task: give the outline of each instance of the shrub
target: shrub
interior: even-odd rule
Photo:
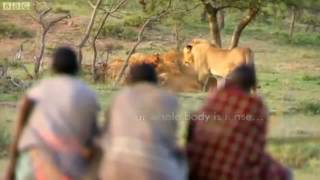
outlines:
[[[313,167],[315,163],[316,164],[320,164],[320,148],[317,144],[313,143],[305,143],[307,144],[301,143],[290,144],[272,145],[269,148],[269,150],[274,157],[283,163],[293,168],[298,168]]]
[[[305,81],[319,81],[320,83],[320,76],[316,76],[304,75],[303,77],[302,75],[302,80]]]
[[[3,151],[7,149],[9,144],[10,144],[10,132],[9,132],[7,127],[4,127],[4,124],[3,126],[1,122],[0,129],[0,157],[2,153],[4,153]]]
[[[56,13],[60,13],[69,14],[70,12],[70,10],[65,9],[61,7],[57,7],[53,9],[53,12]]]
[[[270,37],[272,40],[273,38],[276,43],[285,44],[289,44],[297,46],[320,46],[320,35],[318,35],[310,33],[295,33],[292,38],[291,40],[286,32],[282,31],[276,31],[271,33],[272,37]]]
[[[124,27],[120,24],[109,24],[102,30],[101,35],[103,37],[114,37],[120,39],[124,39],[133,40],[135,39],[137,35],[136,31],[132,28],[128,27]]]
[[[15,26],[17,25],[11,24],[2,24],[1,22],[0,27],[0,37],[18,38],[30,38],[34,36],[34,34],[29,31],[22,28]]]
[[[320,35],[310,34],[304,33],[300,33],[302,34],[298,34],[294,35],[294,36],[291,42],[293,43],[291,44],[303,46],[306,45],[316,46],[320,46]]]
[[[128,16],[124,18],[124,22],[123,22],[125,26],[135,27],[139,27],[144,23],[145,19],[142,15],[134,15],[132,16]]]
[[[302,113],[310,115],[320,115],[320,103],[318,102],[303,102],[297,105],[296,106],[296,107],[291,108],[290,112]]]

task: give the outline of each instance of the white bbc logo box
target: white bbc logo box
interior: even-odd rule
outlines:
[[[7,11],[13,11],[26,10],[30,10],[31,8],[31,2],[26,1],[24,2],[3,2],[2,5],[2,10]]]

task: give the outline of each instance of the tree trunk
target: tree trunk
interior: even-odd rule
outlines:
[[[232,49],[238,46],[240,38],[242,32],[249,23],[255,18],[259,11],[259,9],[257,8],[250,8],[249,11],[248,15],[243,18],[237,26],[234,31],[233,34],[230,47],[228,48],[231,49]]]
[[[308,32],[310,28],[310,26],[311,25],[307,24],[305,30],[305,32]]]
[[[44,52],[45,48],[45,41],[46,35],[48,31],[48,29],[45,29],[43,26],[43,31],[41,35],[40,46],[40,51],[38,55],[36,56],[34,70],[34,74],[35,78],[38,78],[39,74],[40,67]]]
[[[120,83],[124,75],[126,70],[129,65],[129,61],[132,55],[136,50],[136,49],[140,44],[143,40],[143,35],[146,27],[151,21],[151,19],[147,19],[142,26],[138,34],[138,37],[136,42],[131,49],[125,61],[125,62],[117,76],[116,81],[114,85],[116,85]]]
[[[292,12],[291,17],[291,19],[289,31],[289,39],[291,40],[293,36],[295,24],[297,12],[297,9],[294,5],[291,9],[291,14]]]
[[[176,51],[180,51],[181,47],[181,37],[179,24],[176,22],[174,26],[175,35],[176,47]]]
[[[316,32],[317,30],[317,26],[318,25],[314,24],[312,26],[312,32]]]
[[[200,16],[201,20],[201,22],[206,22],[208,20],[207,17],[207,12],[205,7],[201,14],[201,18]]]
[[[2,78],[6,78],[7,77],[8,67],[8,59],[4,59],[3,61],[5,62],[1,65],[0,66],[0,80]]]
[[[110,12],[107,12],[104,16],[99,27],[97,32],[93,38],[92,43],[93,53],[93,57],[91,70],[94,82],[96,82],[97,78],[98,78],[97,75],[97,69],[96,64],[97,58],[97,54],[96,41],[100,34],[110,14]]]
[[[212,41],[216,46],[221,47],[222,43],[221,42],[221,37],[218,21],[218,16],[217,18],[218,11],[215,9],[208,12],[207,11],[208,15],[209,27]]]
[[[109,59],[111,52],[112,51],[107,51],[107,55],[104,63],[107,64],[109,63]]]
[[[112,7],[107,11],[105,13],[98,28],[98,30],[94,36],[92,41],[93,55],[92,65],[91,70],[94,82],[96,82],[98,78],[97,73],[96,60],[97,62],[97,54],[96,41],[100,34],[103,28],[104,27],[107,20],[110,15],[115,12],[127,2],[127,0],[121,0],[113,9]],[[96,8],[100,6],[97,3]]]
[[[38,55],[36,55],[34,65],[34,70],[35,78],[38,78],[39,73],[40,69],[40,65],[42,64],[42,59],[44,54],[45,48],[45,42],[46,36],[51,27],[55,25],[57,23],[65,19],[70,17],[70,15],[68,14],[64,16],[58,17],[48,22],[44,21],[44,17],[53,9],[51,8],[47,8],[49,9],[44,10],[41,12],[36,11],[39,17],[39,20],[35,20],[41,25],[42,34],[41,32],[40,49],[40,50]]]
[[[220,10],[218,14],[219,19],[218,23],[219,21],[219,27],[220,31],[224,28],[225,24],[225,11],[224,10]]]
[[[93,27],[97,13],[98,10],[102,2],[102,0],[97,0],[96,4],[94,5],[90,20],[88,25],[86,29],[86,31],[83,37],[78,46],[78,62],[80,66],[82,63],[83,54],[82,53],[82,49],[86,43],[89,37]]]
[[[122,81],[123,75],[125,74],[126,70],[129,65],[129,61],[131,56],[135,51],[136,49],[140,44],[143,40],[143,36],[145,29],[152,21],[160,19],[162,16],[167,15],[169,11],[171,6],[171,2],[169,2],[167,9],[162,11],[161,13],[155,16],[152,16],[147,19],[142,26],[139,31],[136,43],[134,44],[129,53],[124,63],[124,64],[121,69],[117,76],[116,81],[114,85],[114,86],[118,84]]]
[[[146,5],[147,7],[147,2],[146,4],[145,0],[139,0],[139,4],[141,5],[144,12],[146,12],[147,8]]]

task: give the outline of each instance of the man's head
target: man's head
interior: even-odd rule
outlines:
[[[71,48],[65,47],[59,47],[54,51],[52,59],[52,63],[51,67],[54,72],[58,74],[62,74],[75,75],[77,74],[79,70],[79,66],[77,60],[76,54],[75,53]]]
[[[257,83],[256,76],[256,74],[254,66],[250,65],[242,65],[238,67],[235,70],[229,74],[227,78],[227,83],[236,85],[240,87],[242,89],[247,92],[250,92],[250,90],[255,88]]]
[[[144,63],[140,64],[136,64],[131,66],[130,69],[128,78],[128,82],[131,84],[133,84],[143,82],[154,83],[155,85],[158,81],[157,74],[155,69],[153,65]]]

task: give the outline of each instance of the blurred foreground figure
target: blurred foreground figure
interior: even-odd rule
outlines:
[[[177,98],[165,91],[157,87],[157,76],[154,67],[148,64],[140,64],[131,67],[128,80],[131,86],[120,91],[115,98],[107,116],[107,122],[106,133],[103,139],[104,158],[100,170],[100,178],[104,180],[122,180],[126,179],[149,180],[182,180],[186,178],[186,164],[184,160],[184,156],[176,144],[177,122],[175,117],[178,107]]]
[[[205,105],[196,113],[192,115],[189,131],[187,150],[190,168],[189,179],[194,180],[248,180],[252,179],[269,180],[284,180],[291,179],[290,171],[275,161],[265,152],[268,114],[267,109],[260,98],[249,94],[251,88],[256,85],[256,77],[254,69],[249,66],[244,65],[235,69],[228,77],[225,86],[219,89],[211,91]]]
[[[51,79],[43,80],[27,92],[19,109],[19,114],[14,138],[11,150],[11,160],[7,179],[19,179],[23,180],[36,179],[54,180],[63,179],[78,179],[85,174],[94,148],[93,143],[93,139],[98,132],[96,121],[96,117],[99,107],[94,93],[75,77],[78,72],[78,66],[75,53],[71,49],[62,47],[57,49],[54,53],[51,67],[57,76]]]

